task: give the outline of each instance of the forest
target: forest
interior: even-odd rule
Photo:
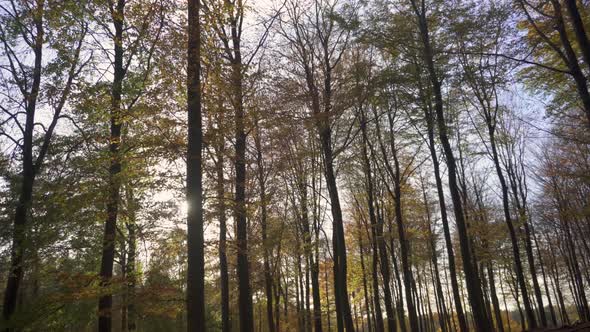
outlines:
[[[2,311],[0,332],[48,331],[331,332],[443,332],[590,331],[590,0],[0,0],[0,291]]]

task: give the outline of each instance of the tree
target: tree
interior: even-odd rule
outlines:
[[[190,1],[188,8],[188,26],[187,70],[188,139],[186,179],[187,219],[187,255],[188,259],[187,278],[187,331],[205,331],[205,293],[204,238],[203,203],[202,174],[202,150],[203,142],[201,104],[201,52],[200,1]]]
[[[12,230],[11,258],[3,304],[3,319],[9,322],[17,308],[17,300],[24,269],[27,242],[36,178],[41,172],[53,138],[58,122],[65,117],[62,113],[73,89],[75,82],[86,64],[80,61],[83,43],[87,30],[87,24],[76,20],[78,13],[70,2],[60,4],[46,4],[44,0],[31,3],[23,3],[19,1],[12,1],[0,7],[2,11],[0,34],[0,39],[7,62],[6,66],[2,66],[3,85],[7,89],[3,95],[2,105],[3,118],[0,136],[5,137],[15,148],[22,161],[18,202],[15,209]],[[48,107],[52,112],[49,123],[45,125],[36,118],[37,108]],[[44,57],[44,50],[48,47],[60,55],[48,62]],[[25,54],[32,55],[32,64],[16,50],[21,45],[25,47]],[[63,21],[55,20],[54,14],[64,10]],[[42,127],[41,139],[37,140],[35,136],[39,134],[37,127]],[[80,10],[84,10],[85,2]],[[65,38],[62,34],[69,34]]]
[[[420,32],[420,36],[423,48],[423,57],[426,64],[435,101],[434,106],[439,135],[447,163],[450,190],[454,208],[455,216],[460,238],[460,245],[468,292],[477,328],[481,331],[491,331],[490,323],[485,313],[481,288],[477,274],[474,269],[471,256],[468,237],[459,189],[457,183],[456,164],[453,152],[448,137],[448,130],[445,120],[441,87],[442,82],[438,77],[434,61],[434,56],[429,34],[426,9],[424,1],[419,4],[412,0],[411,4],[416,17],[417,22]]]

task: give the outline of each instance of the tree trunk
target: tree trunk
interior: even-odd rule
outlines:
[[[115,242],[120,194],[121,157],[120,153],[122,121],[123,121],[121,105],[122,85],[125,74],[125,70],[123,66],[123,45],[124,12],[125,0],[118,0],[112,14],[112,18],[115,29],[114,41],[114,75],[111,93],[110,136],[109,152],[110,158],[109,177],[108,181],[107,218],[105,223],[100,273],[100,285],[104,292],[99,299],[98,328],[99,332],[110,332],[112,328],[112,292],[109,288],[112,277],[115,253]]]
[[[404,284],[404,288],[406,295],[406,301],[411,331],[419,331],[418,318],[416,311],[416,307],[412,295],[413,281],[412,268],[410,264],[410,248],[409,241],[406,237],[406,233],[403,219],[402,204],[401,189],[402,183],[400,165],[395,145],[393,117],[390,110],[388,116],[390,131],[390,138],[391,152],[394,162],[394,168],[393,170],[386,159],[386,164],[390,174],[393,178],[394,184],[394,189],[392,194],[395,206],[394,207],[397,228],[400,245],[400,250],[402,261],[402,269]],[[384,146],[382,150],[384,153]]]
[[[403,307],[404,305],[402,291],[402,284],[399,270],[397,260],[395,253],[395,249],[393,237],[390,237],[390,241],[391,253],[394,270],[398,291],[398,302],[397,306],[398,312],[398,319],[402,332],[406,332],[406,325],[404,311]],[[389,233],[393,234],[393,227],[391,219],[388,225],[388,229]]]
[[[373,303],[375,318],[375,328],[376,332],[384,332],[384,324],[382,314],[379,286],[378,270],[379,262],[377,236],[375,229],[377,227],[374,225],[370,225],[371,229],[372,257],[372,279],[373,299]]]
[[[186,193],[188,206],[187,225],[187,255],[188,259],[187,278],[187,332],[205,331],[205,296],[204,292],[205,284],[203,216],[202,167],[202,125],[201,102],[201,84],[200,77],[201,73],[200,54],[201,39],[200,16],[200,2],[196,0],[190,0],[188,6],[188,32],[189,36],[188,45],[187,93],[188,115],[188,141],[187,158]]]
[[[343,222],[342,211],[340,204],[335,172],[331,132],[329,121],[329,115],[331,111],[331,72],[327,71],[325,79],[325,91],[324,110],[321,109],[318,90],[315,84],[313,75],[310,70],[310,68],[306,68],[306,79],[308,90],[312,103],[312,109],[315,119],[315,125],[319,133],[322,154],[323,156],[324,172],[327,188],[329,193],[333,227],[332,243],[334,264],[333,268],[334,272],[334,288],[338,330],[343,331],[345,327],[347,331],[354,331],[354,327],[348,298],[346,253]]]
[[[577,90],[583,105],[583,109],[587,118],[588,123],[586,125],[590,128],[590,93],[588,90],[588,82],[578,62],[578,58],[569,40],[562,13],[561,5],[558,0],[551,0],[555,13],[555,29],[558,31],[561,43],[565,51],[566,63],[575,82]]]
[[[543,327],[547,327],[547,322],[542,295],[538,280],[533,252],[529,217],[526,212],[527,210],[527,205],[526,194],[523,188],[522,181],[527,181],[517,177],[514,167],[515,167],[510,158],[508,161],[507,173],[511,188],[512,189],[514,202],[520,218],[523,224],[525,232],[525,250],[529,266],[529,272],[531,275],[533,285],[533,289],[539,310],[539,316]]]
[[[518,239],[511,215],[510,214],[510,208],[508,188],[501,166],[497,150],[495,135],[495,120],[487,111],[485,116],[486,120],[492,153],[492,157],[500,184],[502,192],[502,198],[504,217],[508,228],[512,246],[512,250],[515,267],[516,278],[521,291],[529,328],[533,329],[537,327],[536,318],[529,299],[519,248]]]
[[[579,11],[576,0],[565,0],[565,2],[571,21],[578,45],[582,53],[585,62],[590,70],[590,41],[585,30],[584,24]]]
[[[417,17],[421,37],[424,49],[423,53],[432,86],[435,99],[435,107],[437,124],[439,131],[439,136],[447,162],[448,169],[449,185],[455,213],[455,217],[460,241],[460,245],[468,293],[474,316],[477,330],[481,332],[492,332],[492,327],[486,314],[479,280],[472,263],[471,253],[469,247],[469,237],[467,231],[460,194],[457,182],[457,169],[454,156],[448,136],[448,129],[445,121],[443,109],[443,102],[440,82],[435,68],[433,51],[431,47],[427,21],[425,12],[420,12],[416,4],[415,0],[411,0]]]
[[[440,171],[440,166],[436,149],[434,134],[433,112],[426,107],[424,108],[427,127],[428,145],[433,165],[435,179],[443,230],[447,253],[449,268],[453,298],[455,303],[455,308],[461,332],[467,332],[468,329],[462,305],[457,278],[456,268],[454,252],[447,214],[447,210]]]
[[[136,218],[137,204],[135,200],[132,187],[127,187],[128,211],[128,219],[126,227],[128,232],[127,237],[127,256],[126,269],[127,291],[126,311],[127,317],[127,324],[121,328],[126,329],[129,331],[136,331],[136,310],[135,310],[137,275],[136,263],[137,231],[137,222]]]
[[[44,34],[43,24],[44,12],[44,1],[39,1],[38,6],[34,11],[33,20],[37,34],[35,36],[33,49],[34,53],[34,66],[32,74],[32,83],[30,92],[25,95],[26,101],[26,120],[23,137],[22,148],[22,177],[19,197],[14,216],[11,253],[11,260],[3,302],[3,319],[9,321],[16,310],[20,286],[23,276],[23,262],[27,232],[27,221],[31,211],[35,173],[35,166],[33,160],[33,140],[36,106],[40,88],[42,71],[42,57]],[[5,331],[11,331],[8,327]]]
[[[334,284],[336,308],[338,319],[347,331],[354,331],[354,327],[352,319],[348,297],[347,279],[347,263],[342,212],[340,204],[335,172],[333,162],[334,160],[331,139],[331,130],[329,124],[323,122],[320,126],[320,138],[324,157],[325,177],[330,199],[331,209],[333,220],[333,234],[332,238],[334,255]]]
[[[361,225],[359,222],[358,229],[358,238],[359,252],[361,268],[362,275],[363,289],[367,319],[368,331],[371,332],[373,331],[372,324],[372,316],[368,290],[366,274],[365,262],[364,257],[363,244],[361,230]]]
[[[548,303],[552,320],[553,326],[557,326],[557,320],[554,307],[551,299],[551,295],[549,291],[549,286],[548,281],[546,275],[543,257],[541,254],[540,248],[537,237],[534,228],[535,227],[531,227],[532,238],[533,238],[537,251],[537,256],[539,260],[539,264],[541,268],[541,270],[545,292],[548,300]]]
[[[321,309],[321,305],[319,279],[319,268],[318,263],[314,257],[314,244],[312,241],[312,236],[310,227],[308,201],[307,178],[304,174],[298,179],[298,187],[300,194],[302,214],[302,221],[304,240],[304,248],[306,255],[311,283],[313,306],[313,316],[309,324],[313,324],[315,332],[322,332]],[[307,287],[308,291],[306,295],[306,301],[309,311],[309,287]],[[311,326],[307,327],[311,330]]]
[[[397,330],[397,326],[395,320],[395,315],[392,303],[392,299],[390,287],[390,275],[389,262],[387,258],[387,251],[383,235],[383,219],[376,217],[373,179],[371,165],[371,161],[369,157],[369,150],[372,152],[372,148],[368,148],[370,145],[366,127],[367,121],[364,111],[361,104],[360,109],[360,124],[362,135],[362,153],[366,183],[367,201],[370,221],[372,229],[374,229],[374,241],[376,244],[379,252],[380,270],[382,276],[383,282],[384,300],[388,322],[387,327],[389,332],[393,332]]]
[[[267,209],[266,186],[266,179],[262,148],[261,139],[261,134],[258,119],[255,122],[256,129],[255,136],[255,143],[257,154],[256,158],[257,164],[259,190],[261,231],[263,251],[263,259],[264,279],[266,299],[266,308],[268,329],[270,332],[274,332],[273,304],[272,285],[272,278],[269,259],[270,254],[269,251],[270,244],[268,243],[267,226]]]
[[[216,184],[217,206],[217,211],[219,223],[219,250],[218,254],[219,258],[220,274],[221,308],[221,328],[222,332],[229,332],[231,328],[230,322],[229,303],[229,277],[227,255],[227,223],[225,199],[224,174],[224,163],[225,145],[224,138],[222,137],[216,148]]]
[[[235,188],[234,217],[236,225],[237,259],[237,269],[239,294],[238,298],[240,329],[241,332],[253,332],[254,328],[253,323],[253,315],[249,268],[248,255],[248,232],[246,202],[246,141],[247,135],[245,129],[245,112],[244,108],[242,62],[240,40],[241,33],[238,32],[238,18],[231,18],[231,29],[233,49],[232,74],[233,103],[235,114],[235,159],[234,163],[235,171]]]
[[[490,262],[487,266],[488,277],[490,286],[490,290],[494,314],[496,321],[496,330],[499,332],[504,332],[503,321],[501,315],[501,311],[499,303],[499,299],[498,299],[496,290],[495,281],[492,262]]]
[[[430,205],[426,194],[426,190],[423,179],[421,177],[421,187],[423,196],[425,211],[428,223],[428,236],[431,254],[432,255],[431,262],[434,267],[433,276],[435,284],[435,288],[437,301],[438,305],[437,305],[439,312],[439,322],[442,332],[446,332],[445,315],[446,317],[446,307],[439,273],[437,252],[436,251],[436,243],[434,233],[432,229],[432,222],[431,218]]]

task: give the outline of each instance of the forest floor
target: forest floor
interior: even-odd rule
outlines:
[[[556,328],[540,329],[533,330],[532,332],[574,332],[590,331],[590,322],[585,322],[587,323],[578,323],[573,325],[569,325]]]

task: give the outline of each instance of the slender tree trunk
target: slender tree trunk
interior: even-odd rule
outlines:
[[[235,159],[234,163],[235,171],[235,188],[234,217],[236,224],[237,262],[238,287],[239,291],[238,300],[240,328],[240,332],[251,332],[254,330],[253,321],[253,315],[248,255],[248,230],[246,206],[246,140],[247,136],[245,128],[245,113],[243,97],[243,83],[241,45],[241,33],[238,32],[238,18],[234,17],[231,20],[231,29],[233,49],[232,74],[233,104],[235,112]]]
[[[384,225],[383,216],[379,214],[377,216],[377,231],[380,259],[379,258],[382,278],[383,279],[384,299],[388,324],[386,329],[390,332],[394,332],[397,331],[396,315],[392,301],[393,298],[390,286],[391,282],[391,275],[389,261],[387,255],[387,249],[384,237],[383,229]]]
[[[425,57],[435,96],[435,105],[438,128],[440,138],[447,161],[447,165],[449,178],[449,186],[455,212],[455,221],[456,221],[463,262],[463,268],[467,285],[467,289],[475,320],[475,324],[478,330],[482,332],[493,331],[490,322],[486,315],[480,283],[472,263],[471,254],[469,247],[469,237],[463,213],[463,207],[461,201],[461,195],[457,183],[457,167],[447,132],[447,128],[444,117],[441,88],[437,76],[434,64],[428,33],[426,19],[422,18],[420,24],[425,51]]]
[[[281,269],[277,268],[277,274],[275,282],[273,285],[273,291],[275,299],[274,301],[275,307],[275,311],[274,315],[275,319],[275,329],[276,331],[280,331],[280,301],[281,283],[280,270]]]
[[[523,191],[521,183],[520,181],[518,186],[516,181],[519,181],[515,173],[513,164],[510,160],[507,169],[507,174],[513,194],[514,201],[525,231],[525,250],[529,266],[529,273],[530,271],[535,296],[539,310],[539,316],[543,327],[547,326],[547,322],[542,295],[537,276],[533,252],[529,216],[527,216],[527,206],[526,195]]]
[[[394,141],[393,126],[393,119],[390,112],[388,113],[391,135],[390,139],[391,151],[394,162],[394,170],[393,174],[394,186],[394,197],[395,208],[394,206],[397,227],[400,244],[400,249],[402,261],[402,270],[404,277],[404,287],[406,294],[406,301],[411,331],[418,331],[418,317],[416,313],[416,308],[412,294],[412,288],[413,280],[412,269],[410,261],[410,246],[409,241],[406,237],[406,233],[403,219],[401,189],[402,183],[400,165]]]
[[[440,168],[440,164],[436,150],[435,137],[434,120],[435,116],[431,108],[431,104],[427,103],[424,107],[425,120],[427,129],[428,146],[433,166],[441,219],[443,226],[443,232],[449,268],[452,294],[455,306],[455,311],[458,319],[459,327],[461,332],[468,332],[468,326],[465,318],[457,276],[455,258],[448,218],[447,209],[441,175]],[[420,98],[427,101],[420,82]]]
[[[331,205],[331,210],[333,218],[333,234],[332,238],[334,254],[334,275],[335,281],[334,285],[337,314],[344,327],[348,331],[354,331],[354,329],[348,297],[347,279],[347,270],[346,253],[342,212],[339,200],[339,195],[336,182],[336,177],[333,164],[333,155],[331,139],[331,130],[328,124],[322,124],[320,131],[320,136],[324,158],[326,183],[328,188]]]
[[[488,277],[490,286],[490,290],[494,314],[496,321],[496,330],[499,332],[504,332],[503,323],[501,315],[501,311],[497,295],[495,283],[495,279],[493,270],[493,266],[490,261],[487,266]]]
[[[502,201],[505,221],[508,227],[510,237],[512,245],[512,250],[517,281],[522,293],[525,310],[529,327],[533,329],[537,327],[536,318],[529,299],[520,253],[518,239],[511,215],[510,214],[510,208],[508,188],[500,163],[497,150],[495,136],[495,121],[490,114],[486,114],[486,120],[492,153],[492,157],[500,184],[502,192]]]
[[[272,277],[270,268],[269,255],[270,257],[269,249],[270,245],[268,240],[267,227],[267,208],[266,185],[266,177],[262,150],[260,126],[259,127],[258,119],[255,122],[256,129],[255,136],[255,143],[257,154],[256,158],[258,173],[258,182],[260,194],[260,211],[261,231],[263,251],[263,259],[264,279],[266,298],[266,308],[268,329],[270,332],[274,332],[273,304],[272,285]]]
[[[359,222],[358,229],[358,238],[359,252],[361,268],[363,285],[363,290],[365,305],[366,310],[368,319],[367,318],[368,331],[371,332],[373,331],[372,324],[372,316],[367,283],[365,263],[364,256],[362,236],[361,231],[361,226]]]
[[[366,229],[370,227],[371,231],[371,236],[370,237],[371,241],[372,253],[372,264],[371,273],[373,296],[373,305],[375,317],[375,332],[383,332],[384,330],[383,314],[382,313],[379,287],[378,268],[379,270],[378,242],[376,229],[376,225],[372,224],[370,226],[364,221]],[[359,208],[359,212],[361,211]],[[363,220],[365,219],[361,217]]]
[[[314,259],[314,254],[313,250],[314,246],[312,242],[312,236],[310,227],[308,203],[307,177],[303,177],[299,181],[298,185],[301,198],[302,219],[305,251],[308,264],[308,274],[311,280],[311,284],[313,305],[313,316],[309,323],[308,329],[311,330],[311,326],[312,322],[316,332],[322,332],[320,288],[319,281],[319,268],[317,260]],[[309,287],[307,287],[306,302],[309,310]]]
[[[436,249],[436,243],[434,234],[432,230],[432,222],[431,218],[430,205],[426,194],[426,190],[423,179],[421,177],[421,187],[423,196],[425,211],[428,223],[428,235],[431,254],[432,255],[431,262],[434,267],[433,276],[435,284],[436,298],[438,299],[439,315],[439,322],[442,332],[446,332],[445,315],[446,317],[446,307],[441,283],[438,266],[438,259]]]
[[[547,298],[553,325],[553,326],[557,326],[557,320],[554,307],[551,299],[551,295],[549,291],[549,286],[545,270],[543,257],[541,253],[537,237],[534,228],[531,224],[531,229],[532,237],[534,241],[537,251],[537,256],[539,260],[539,264],[541,268],[541,272],[542,274],[544,287]]]
[[[127,236],[127,256],[126,269],[127,291],[126,311],[127,315],[127,320],[126,327],[124,324],[122,329],[126,329],[129,331],[136,331],[136,296],[137,274],[136,264],[137,228],[137,223],[136,216],[137,206],[132,187],[127,188],[128,209]]]
[[[402,332],[407,332],[404,312],[404,305],[402,293],[402,284],[399,270],[395,253],[395,248],[394,244],[393,237],[390,237],[390,241],[391,253],[394,270],[398,291],[398,302],[397,306],[398,312],[398,318]],[[393,226],[390,220],[388,227],[389,232],[393,235]]]
[[[560,312],[561,320],[562,323],[569,324],[569,318],[565,309],[565,305],[563,295],[560,286],[561,284],[559,276],[560,276],[555,255],[554,247],[551,242],[547,233],[545,233],[546,241],[549,248],[548,252],[550,255],[550,259],[551,263],[549,266],[550,278],[553,284],[553,289],[556,294],[556,296],[558,303],[558,308]]]
[[[578,296],[574,296],[580,301],[580,318],[586,321],[590,320],[590,311],[583,282],[576,251],[573,238],[570,227],[571,220],[567,217],[569,208],[568,201],[564,199],[559,187],[556,179],[552,177],[552,184],[555,194],[554,200],[555,199],[558,209],[560,222],[563,227],[564,234],[566,237],[566,242],[565,244],[568,255],[571,262],[571,266],[574,283],[574,288]]]
[[[114,41],[114,75],[111,93],[110,136],[109,152],[110,158],[110,163],[108,184],[107,215],[104,231],[101,265],[99,274],[101,279],[100,284],[105,293],[99,298],[98,313],[98,332],[110,332],[112,328],[112,294],[109,288],[112,278],[115,253],[115,242],[120,194],[121,157],[120,153],[122,121],[123,121],[121,105],[122,85],[125,74],[125,70],[123,66],[123,33],[125,0],[118,0],[112,14],[112,18],[115,30]]]
[[[576,248],[574,246],[574,242],[573,238],[568,221],[563,222],[565,226],[566,244],[566,249],[569,253],[569,259],[570,261],[572,278],[577,300],[579,303],[578,308],[579,306],[580,318],[585,321],[590,320],[590,312],[586,295],[585,289],[577,256]]]
[[[187,93],[188,115],[188,141],[187,158],[186,193],[188,206],[187,221],[187,255],[188,259],[187,278],[187,332],[205,331],[205,297],[204,290],[205,286],[204,247],[203,202],[202,177],[202,125],[201,102],[201,78],[200,49],[201,45],[200,4],[199,0],[190,0],[188,4],[188,32],[189,36],[188,45]]]
[[[225,200],[224,171],[224,164],[225,144],[222,137],[216,148],[216,184],[217,206],[217,211],[219,223],[219,250],[218,254],[219,258],[220,274],[221,308],[221,328],[222,332],[229,332],[231,328],[229,306],[229,278],[227,254],[227,222]]]
[[[120,324],[121,331],[126,331],[128,323],[128,289],[125,289],[121,295],[120,319],[121,325]],[[127,239],[126,239],[120,243],[120,265],[121,273],[120,277],[128,284],[127,273],[128,268],[127,265]]]
[[[402,261],[402,271],[404,278],[404,288],[406,295],[406,302],[409,314],[410,328],[414,331],[418,330],[418,317],[416,311],[416,307],[412,295],[412,286],[413,278],[410,263],[409,264],[410,251],[409,242],[406,237],[406,233],[404,225],[402,209],[401,187],[402,181],[400,171],[400,166],[395,145],[395,141],[393,121],[393,117],[390,110],[387,114],[388,115],[390,134],[390,148],[394,163],[393,168],[389,161],[385,146],[382,141],[379,123],[376,123],[377,136],[387,171],[389,175],[394,181],[394,186],[393,191],[387,183],[385,183],[388,192],[394,201],[394,206],[397,229],[400,243],[400,250]],[[378,118],[376,112],[374,117]]]
[[[387,251],[383,235],[383,218],[377,218],[375,210],[374,185],[371,165],[371,161],[369,157],[369,150],[374,150],[368,148],[370,145],[366,127],[367,121],[364,111],[361,104],[359,112],[361,116],[360,124],[362,135],[362,153],[366,183],[367,199],[368,210],[372,229],[374,229],[374,241],[379,252],[380,262],[380,270],[383,281],[384,300],[388,322],[387,326],[388,332],[393,332],[397,330],[397,326],[395,320],[395,314],[393,309],[391,292],[390,287],[390,275],[389,262],[387,258]],[[378,282],[376,282],[376,287]]]
[[[582,53],[585,62],[590,70],[590,41],[585,30],[584,24],[579,11],[576,0],[564,0],[571,20],[570,22],[573,28],[576,38],[577,43]]]
[[[20,18],[18,14],[13,17],[18,25],[24,25],[22,18],[29,19],[29,12],[33,27],[29,29],[20,29],[23,34],[27,33],[31,39],[30,46],[34,55],[34,64],[30,72],[31,77],[24,80],[15,80],[22,94],[25,107],[25,126],[18,125],[23,131],[21,147],[22,151],[22,164],[20,190],[14,215],[10,264],[6,287],[3,302],[3,320],[9,322],[14,313],[22,296],[19,292],[20,284],[23,277],[23,269],[26,240],[28,234],[27,223],[32,208],[33,192],[35,177],[40,171],[47,153],[62,110],[71,91],[74,78],[81,72],[77,66],[86,30],[83,31],[77,47],[74,51],[74,55],[69,64],[69,69],[66,82],[56,103],[53,107],[54,112],[52,120],[42,137],[42,143],[38,150],[33,148],[33,141],[35,122],[35,116],[42,78],[42,68],[43,46],[45,39],[44,23],[45,9],[45,0],[36,0],[34,5],[27,5],[28,12]],[[34,273],[34,296],[38,289],[36,273]],[[34,149],[38,152],[36,160],[32,159]],[[8,324],[7,332],[11,330],[10,323]],[[38,258],[35,251],[33,257]],[[12,52],[12,57],[17,56]]]
[[[524,331],[527,327],[525,320],[525,317],[522,309],[519,292],[519,287],[517,278],[515,277],[513,272],[512,269],[508,268],[505,270],[510,274],[510,278],[512,282],[512,284],[509,280],[508,285],[509,287],[513,293],[513,296],[515,300],[519,315],[521,328]]]
[[[511,325],[510,320],[511,322],[510,314],[508,310],[508,308],[506,298],[506,294],[504,291],[504,282],[502,278],[500,273],[499,272],[500,276],[499,280],[500,286],[500,293],[502,296],[503,303],[504,305],[504,309],[506,317],[506,320],[508,324],[508,332],[511,332]]]
[[[330,301],[329,290],[328,273],[326,268],[325,274],[325,278],[326,306],[326,314],[328,330],[330,332],[332,331],[332,323],[331,316]]]
[[[569,40],[565,24],[562,13],[561,5],[558,0],[551,0],[555,13],[555,29],[558,31],[561,43],[565,51],[566,63],[570,72],[570,74],[573,78],[579,95],[583,105],[583,109],[587,118],[588,123],[586,125],[590,127],[590,93],[588,89],[588,82],[579,64],[577,56]],[[576,31],[576,36],[578,36],[578,31]],[[580,30],[576,26],[575,29]]]
[[[457,278],[456,266],[454,252],[449,225],[444,193],[440,171],[440,166],[436,150],[434,135],[433,118],[431,112],[426,115],[427,119],[429,148],[433,165],[438,198],[445,242],[446,246],[452,292],[455,305],[455,309],[459,323],[460,331],[467,332],[468,330],[463,309]]]
[[[457,170],[456,163],[447,132],[448,130],[445,120],[443,109],[443,102],[441,88],[441,83],[438,78],[434,62],[434,57],[431,45],[426,16],[424,9],[421,13],[415,1],[411,0],[417,18],[424,50],[424,57],[432,86],[435,99],[435,106],[436,116],[440,139],[447,162],[449,185],[455,213],[455,218],[459,235],[461,251],[469,298],[472,308],[477,330],[481,332],[491,332],[492,328],[491,324],[485,313],[485,309],[480,282],[473,266],[469,244],[469,237],[467,231],[460,194],[457,183]]]
[[[27,231],[27,220],[31,212],[35,175],[35,167],[33,159],[33,140],[36,106],[41,84],[44,32],[43,24],[44,14],[44,1],[37,1],[37,6],[34,10],[33,19],[36,31],[33,50],[34,54],[34,65],[32,74],[31,91],[25,95],[26,101],[26,116],[22,144],[22,167],[20,191],[13,221],[13,227],[10,265],[3,302],[3,320],[9,322],[17,307],[17,300],[24,271],[23,264]],[[11,331],[10,326],[6,331]]]

